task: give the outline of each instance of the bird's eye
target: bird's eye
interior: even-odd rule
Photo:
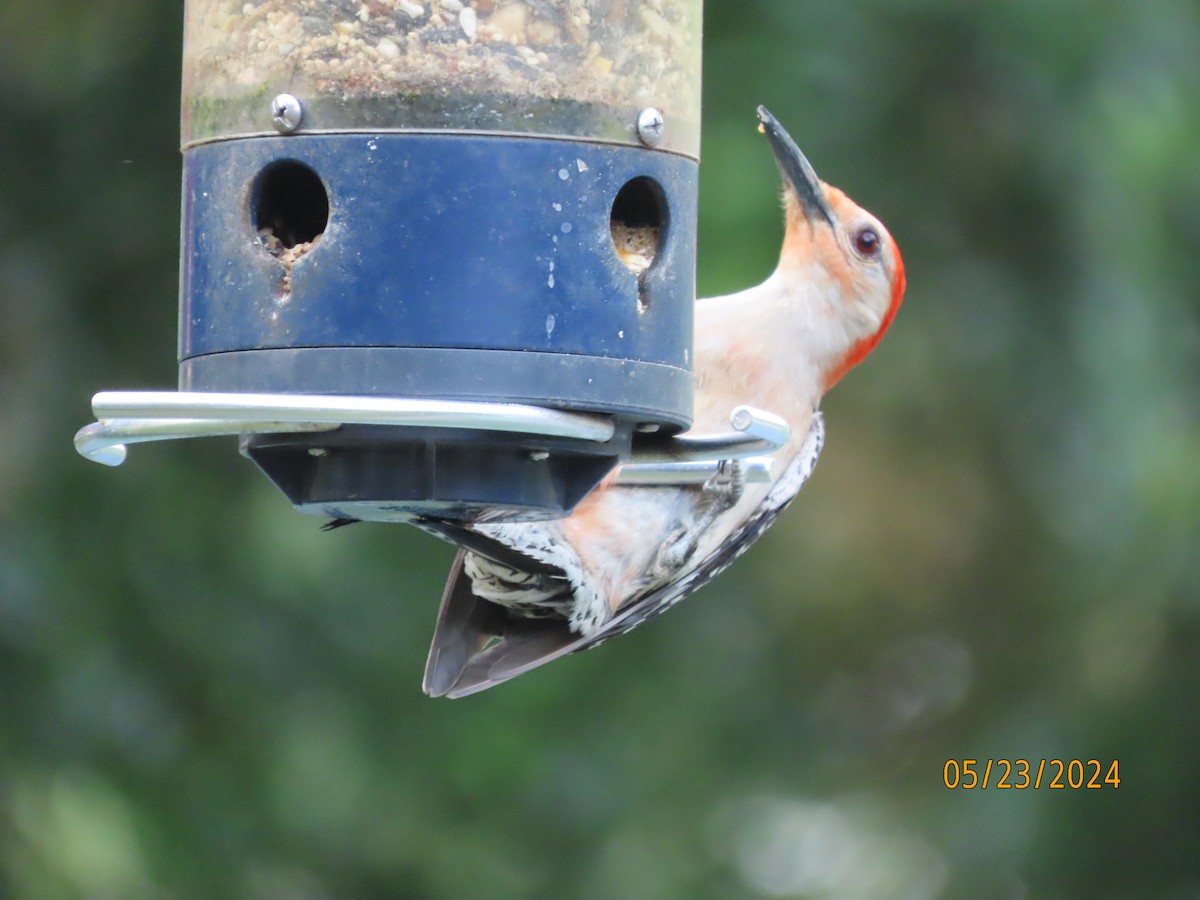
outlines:
[[[865,257],[874,257],[879,253],[880,245],[880,239],[878,233],[872,228],[868,226],[859,229],[854,236],[854,245],[859,254]]]

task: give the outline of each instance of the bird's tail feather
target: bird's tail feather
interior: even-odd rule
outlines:
[[[564,620],[530,619],[511,615],[508,611],[475,595],[462,565],[468,550],[460,549],[452,565],[444,592],[424,676],[423,689],[429,696],[457,698],[484,690],[579,648],[586,641],[569,628]]]

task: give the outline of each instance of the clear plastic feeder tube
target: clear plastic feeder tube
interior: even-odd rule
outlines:
[[[638,118],[643,109],[658,109],[664,122],[657,148],[698,157],[700,112],[701,0],[253,0],[186,0],[182,132],[183,144],[269,132],[271,98],[286,92],[302,100],[304,132],[405,129],[540,134],[630,144],[639,144]]]

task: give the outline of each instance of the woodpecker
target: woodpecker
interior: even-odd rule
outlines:
[[[696,433],[720,432],[734,406],[746,404],[782,415],[793,429],[789,441],[775,452],[771,482],[746,484],[733,463],[703,485],[621,486],[608,477],[564,519],[544,522],[462,525],[424,519],[419,526],[460,545],[446,586],[422,686],[428,695],[458,697],[481,691],[565,654],[592,647],[662,611],[721,572],[772,524],[811,473],[823,444],[820,397],[874,349],[898,311],[906,284],[899,248],[881,223],[839,190],[822,182],[790,136],[766,108],[758,107],[759,130],[766,135],[784,182],[785,235],[777,268],[761,285],[733,294],[695,303],[694,401]]]

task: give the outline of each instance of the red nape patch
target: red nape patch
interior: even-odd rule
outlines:
[[[852,368],[864,360],[875,348],[892,323],[901,304],[906,286],[906,278],[904,266],[898,247],[889,234],[887,238],[891,246],[895,269],[889,307],[883,318],[879,329],[873,334],[855,343],[840,363],[831,369],[825,380],[823,390],[828,391]]]

